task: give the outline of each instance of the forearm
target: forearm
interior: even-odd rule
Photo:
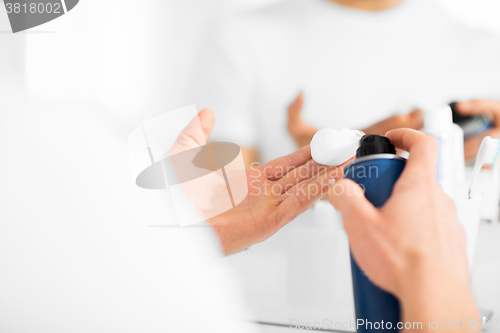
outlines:
[[[373,125],[362,130],[365,134],[372,134],[385,135],[388,131],[399,128],[410,128],[420,130],[423,126],[423,112],[420,110],[416,110],[409,113],[402,115],[393,116],[389,118],[383,120]]]
[[[414,332],[430,332],[434,333],[455,332],[463,333],[461,332],[473,333],[480,332],[481,325],[480,314],[471,291],[468,279],[460,279],[454,274],[447,275],[435,271],[434,274],[422,273],[421,277],[415,275],[407,279],[408,288],[402,292],[401,299],[404,323],[412,323],[412,328],[403,330],[405,333]],[[414,326],[413,323],[422,323],[421,327]]]

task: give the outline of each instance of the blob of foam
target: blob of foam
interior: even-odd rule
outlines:
[[[329,128],[325,128],[318,131],[314,136],[310,144],[312,157],[317,163],[330,166],[337,166],[343,164],[356,154],[356,151],[359,146],[359,141],[364,134],[360,131],[347,129],[345,128],[340,130]]]

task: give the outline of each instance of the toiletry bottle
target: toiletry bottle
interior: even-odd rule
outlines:
[[[438,158],[436,168],[436,181],[440,184],[444,191],[449,197],[453,197],[454,181],[455,175],[454,162],[456,162],[454,155],[456,148],[454,144],[454,136],[456,136],[456,127],[453,126],[452,109],[448,106],[447,106],[433,110],[426,111],[424,115],[424,132],[434,137],[438,143]]]
[[[406,159],[397,156],[395,148],[387,137],[376,135],[367,135],[362,138],[356,154],[356,160],[347,165],[345,173],[345,178],[353,180],[364,188],[366,198],[376,207],[382,207],[390,197],[394,185],[401,174],[406,164]],[[384,331],[397,331],[397,325],[400,321],[400,310],[399,301],[392,295],[382,290],[372,283],[366,275],[359,267],[351,254],[351,264],[357,323],[379,323],[384,323]],[[358,325],[358,333],[368,333],[381,331],[365,325]]]
[[[464,141],[465,139],[464,134],[464,130],[457,124],[453,123],[452,126],[453,148],[453,179],[456,184],[466,182],[465,158],[464,155]]]

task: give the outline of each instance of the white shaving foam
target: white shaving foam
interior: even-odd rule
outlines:
[[[314,136],[310,144],[312,157],[317,163],[330,166],[337,166],[343,164],[356,154],[356,151],[359,146],[359,141],[364,134],[360,131],[347,129],[345,128],[340,130],[329,128],[325,128],[318,131]]]

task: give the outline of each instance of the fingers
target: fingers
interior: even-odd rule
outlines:
[[[199,112],[197,116],[193,118],[189,124],[184,128],[177,138],[175,143],[168,153],[171,156],[181,152],[206,145],[215,121],[213,113],[208,109],[204,109]]]
[[[461,114],[468,115],[472,115],[483,114],[486,112],[500,112],[500,102],[492,100],[472,100],[470,101],[460,102],[456,104],[457,109]]]
[[[479,135],[477,135],[470,137],[466,140],[465,139],[464,148],[464,156],[466,160],[472,159],[475,158],[478,152],[481,143],[484,137],[489,136],[493,137],[491,138],[496,138],[500,136],[500,128],[495,128],[490,130],[489,130]]]
[[[264,164],[258,167],[258,168],[262,169],[264,176],[270,180],[277,180],[281,178],[293,169],[302,165],[309,161],[311,158],[311,153],[310,146],[306,146],[302,148],[291,154],[274,160]]]
[[[419,130],[423,128],[424,124],[424,114],[423,110],[419,109],[417,109],[405,115],[406,118],[405,125],[406,126],[401,126],[401,128],[409,128]]]
[[[210,135],[213,128],[215,119],[213,114],[211,110],[207,109],[203,109],[203,110],[199,112],[197,117],[193,118],[191,121],[184,129],[181,133],[180,137],[188,138],[190,139],[199,146],[205,145]],[[202,130],[200,132],[200,124]]]
[[[495,128],[476,136],[468,138],[465,142],[464,147],[464,154],[466,160],[474,158],[478,151],[482,139],[486,136],[497,137],[500,133],[500,102],[492,100],[470,100],[472,101],[461,102],[456,104],[457,111],[461,114],[470,116],[475,115],[483,115],[492,117]]]
[[[466,115],[489,115],[493,117],[496,126],[500,126],[500,102],[492,100],[470,100],[472,101],[461,102],[456,104],[457,109],[461,114]]]
[[[413,177],[424,177],[427,179],[434,179],[437,160],[437,154],[438,150],[437,141],[430,136],[411,129],[397,129],[388,132],[386,135],[395,147],[406,150],[411,154],[404,171],[402,175],[409,174]]]
[[[289,124],[297,121],[301,119],[301,113],[303,106],[304,101],[304,97],[302,92],[300,92],[298,96],[294,102],[289,106],[288,111],[288,118]]]
[[[208,141],[212,131],[214,125],[215,119],[214,115],[212,111],[208,109],[204,109],[199,112],[198,117],[200,120],[203,131],[205,137],[205,141]]]
[[[401,115],[397,115],[383,120],[363,130],[367,134],[375,134],[384,135],[388,131],[398,128],[404,128],[421,129],[423,126],[423,110],[418,109],[411,112]]]
[[[343,179],[336,182],[330,191],[329,200],[335,208],[341,212],[344,218],[344,221],[349,221],[349,223],[364,223],[374,221],[378,218],[379,211],[365,198],[363,189],[357,184],[351,180],[347,179]]]
[[[299,215],[304,212],[325,195],[331,186],[332,185],[328,182],[339,172],[333,169],[327,172],[323,171],[313,177],[303,181],[290,189],[282,195],[283,200],[281,204],[278,206],[280,219],[280,227],[292,220]]]
[[[296,100],[289,106],[288,111],[288,121],[287,128],[288,132],[299,148],[308,145],[311,141],[314,135],[318,130],[312,126],[308,124],[302,119],[301,114],[304,102],[304,97],[302,91],[298,96]]]
[[[311,159],[305,164],[299,167],[294,169],[277,181],[280,186],[286,191],[290,188],[299,183],[305,180],[310,178],[319,173],[326,172],[333,170],[334,168],[320,164]],[[335,168],[337,171],[333,178],[338,179],[343,176],[343,172],[342,168]]]

